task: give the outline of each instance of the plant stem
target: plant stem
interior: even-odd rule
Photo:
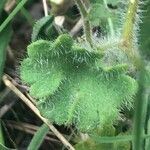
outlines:
[[[48,16],[48,9],[46,0],[42,0],[44,11],[44,15],[47,16]]]
[[[96,142],[101,143],[111,143],[120,142],[124,142],[133,141],[133,137],[135,136],[131,135],[127,135],[113,136],[96,136],[91,134],[91,136],[89,133],[90,137],[92,137]],[[145,134],[141,137],[144,139],[149,139],[150,138],[150,134]]]
[[[1,121],[2,122],[0,119],[0,144],[4,145],[4,139],[2,127]]]
[[[83,19],[84,25],[84,31],[87,43],[88,42],[92,47],[93,44],[92,39],[92,35],[91,26],[89,21],[87,17],[88,15],[88,13],[84,4],[81,0],[75,0],[76,3],[80,11],[81,15]]]
[[[133,136],[134,134],[133,143],[133,150],[141,150],[143,145],[144,139],[143,140],[143,135],[145,134],[144,130],[146,117],[146,113],[148,101],[148,97],[149,93],[148,94],[147,88],[145,84],[146,84],[146,79],[145,81],[146,75],[145,76],[146,72],[146,71],[144,66],[145,65],[141,66],[139,73],[138,84],[139,82],[139,90],[137,96],[137,98],[135,102],[135,112],[134,121]]]
[[[139,69],[141,69],[140,66],[144,66],[142,64],[141,58],[139,54],[137,49],[139,48],[135,47],[137,44],[138,43],[134,43],[134,30],[136,22],[136,17],[138,8],[139,0],[129,0],[129,3],[126,16],[125,19],[124,26],[123,24],[122,37],[122,48],[124,51],[133,62],[134,65]]]
[[[1,24],[0,29],[0,34],[2,31],[13,18],[21,9],[25,4],[28,0],[22,0],[16,7],[9,15],[3,23]]]
[[[130,0],[128,7],[127,13],[125,18],[125,22],[123,26],[122,39],[123,37],[124,45],[125,47],[132,48],[133,44],[133,39],[134,29],[136,17],[137,13],[138,5],[139,0]]]
[[[111,36],[114,36],[114,28],[112,20],[109,16],[107,19],[107,21],[108,23]],[[107,0],[103,0],[104,4],[106,8],[107,9],[108,9],[107,2]]]
[[[134,117],[133,136],[133,150],[142,150],[142,148],[144,140],[143,135],[145,134],[144,131],[145,122],[146,118],[146,114],[148,99],[148,94],[146,84],[146,73],[145,64],[140,56],[137,51],[134,45],[133,37],[134,33],[134,29],[135,25],[137,12],[138,8],[139,0],[130,0],[125,20],[125,22],[123,26],[122,38],[123,40],[123,47],[126,52],[131,59],[138,70],[138,80],[139,88],[135,102],[135,112]]]

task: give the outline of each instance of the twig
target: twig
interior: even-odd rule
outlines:
[[[7,120],[5,121],[7,125],[11,127],[11,126],[14,127],[20,127],[24,129],[28,129],[34,131],[34,132],[38,130],[39,127],[35,125],[23,122],[18,122],[10,120]],[[53,132],[50,132],[50,131],[46,134],[52,136],[53,135],[54,136]]]
[[[8,127],[12,128],[28,133],[34,135],[35,133],[39,128],[38,126],[32,125],[25,123],[17,123],[13,121],[7,121],[7,122],[6,126],[10,126]],[[46,134],[48,135],[44,138],[47,140],[55,142],[61,142],[57,140],[57,139],[49,137],[51,134],[50,132],[49,134]]]
[[[48,9],[46,0],[42,0],[44,11],[45,16],[48,16]]]
[[[15,103],[15,101],[13,101],[10,103],[5,105],[1,108],[0,109],[0,118],[2,118],[6,112],[10,110],[10,109]]]
[[[1,92],[0,93],[0,103],[4,100],[6,96],[10,93],[10,89],[7,88],[5,89]]]
[[[10,0],[12,1],[9,0],[6,4],[4,9],[5,9],[6,12],[8,12],[15,6],[16,2],[16,0]]]
[[[50,123],[46,118],[42,117],[39,111],[29,99],[17,88],[14,85],[8,78],[7,75],[4,75],[3,77],[3,81],[5,85],[11,89],[26,105],[42,120],[54,133],[66,147],[66,148],[71,150],[75,150],[73,146],[69,143],[63,135]]]
[[[71,30],[70,33],[72,36],[75,36],[79,31],[82,27],[83,25],[83,19],[81,17],[79,20]]]

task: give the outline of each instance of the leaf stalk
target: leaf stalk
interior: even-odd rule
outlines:
[[[75,0],[76,3],[80,11],[81,15],[81,16],[83,19],[84,26],[84,30],[86,41],[90,44],[91,48],[93,44],[92,38],[92,34],[90,22],[87,17],[88,15],[88,13],[84,4],[82,0]]]

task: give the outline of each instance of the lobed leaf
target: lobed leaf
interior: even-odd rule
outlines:
[[[61,54],[65,54],[70,51],[73,44],[73,40],[70,35],[66,34],[63,34],[59,36],[54,42],[52,46],[52,51],[53,49],[54,54],[59,56]]]
[[[81,131],[86,132],[92,130],[109,122],[111,124],[118,118],[119,114],[119,108],[125,101],[123,100],[127,99],[131,100],[131,96],[136,92],[137,88],[137,84],[134,79],[130,78],[130,77],[125,75],[121,75],[116,78],[110,76],[107,80],[102,74],[98,76],[92,72],[82,71],[74,73],[68,82],[64,84],[62,89],[52,97],[47,99],[48,106],[46,111],[44,107],[38,106],[44,116],[55,122],[59,124],[75,124],[77,128]],[[48,111],[48,107],[53,108]],[[46,101],[45,104],[46,106]]]
[[[57,90],[60,85],[62,81],[63,79],[64,81],[64,76],[62,72],[60,70],[54,69],[52,69],[47,73],[31,86],[30,90],[30,94],[35,97],[38,98],[46,97],[52,94]]]
[[[96,61],[102,58],[102,54],[95,51],[84,48],[83,47],[73,43],[72,39],[68,34],[63,34],[57,38],[54,42],[41,40],[35,42],[28,46],[28,57],[22,62],[21,69],[21,78],[27,83],[31,86],[30,91],[31,95],[38,99],[37,105],[42,115],[47,118],[51,121],[56,123],[60,125],[62,124],[69,125],[75,125],[80,131],[85,132],[90,132],[94,129],[102,127],[109,122],[111,124],[120,117],[119,110],[123,104],[131,103],[132,97],[137,91],[137,85],[136,81],[132,78],[125,74],[127,69],[126,64],[120,64],[108,68],[99,66],[99,68],[96,68]]]
[[[72,48],[72,50],[68,53],[70,54],[68,54],[72,61],[76,63],[84,63],[89,64],[96,61],[97,59],[101,59],[103,57],[103,53],[98,52],[92,49],[91,51],[90,51],[83,47],[76,45],[75,44]]]
[[[43,40],[39,40],[29,45],[27,49],[28,56],[32,59],[38,59],[36,60],[40,59],[44,59],[48,58],[49,55],[50,57],[50,53],[51,43],[49,41]]]

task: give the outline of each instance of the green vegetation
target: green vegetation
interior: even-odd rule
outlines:
[[[149,115],[150,117],[149,109],[150,79],[149,58],[144,56],[149,55],[150,44],[149,39],[149,23],[148,17],[150,17],[149,10],[150,12],[149,2],[134,0],[129,0],[126,2],[110,0],[90,0],[92,1],[83,0],[57,1],[49,0],[52,10],[49,15],[40,19],[34,24],[31,36],[31,40],[30,44],[26,45],[27,49],[27,55],[21,61],[19,68],[20,77],[23,85],[29,86],[29,93],[33,99],[34,105],[39,111],[42,116],[47,120],[36,133],[28,146],[28,150],[38,149],[41,145],[49,129],[47,125],[50,122],[59,126],[69,128],[72,133],[71,142],[74,148],[78,150],[127,150],[148,150],[150,145],[149,134]],[[4,65],[6,58],[6,49],[12,33],[10,23],[13,18],[20,10],[24,11],[24,15],[31,26],[33,23],[31,17],[24,6],[27,1],[21,0],[18,4],[5,20],[2,21],[0,27],[0,58],[0,78],[2,79],[3,75]],[[83,33],[80,28],[72,35],[71,28],[75,28],[81,18],[83,25]],[[60,27],[56,22],[57,15],[63,15],[65,19],[64,23]],[[142,14],[140,9],[148,10]],[[4,7],[4,3],[1,4],[0,11]],[[139,23],[141,18],[144,23]],[[46,11],[45,4],[43,9]],[[71,131],[74,129],[75,133]]]

